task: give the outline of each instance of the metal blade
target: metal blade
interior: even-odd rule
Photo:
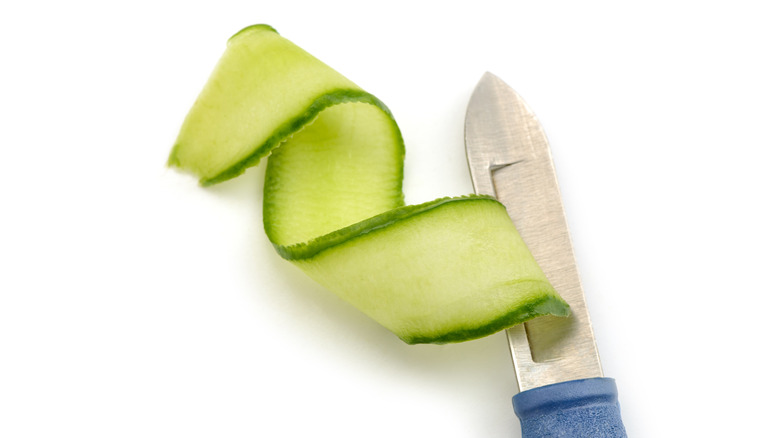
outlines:
[[[508,337],[519,386],[521,391],[562,381],[603,376],[597,349],[575,260],[547,139],[536,117],[518,94],[496,76],[486,73],[481,79],[471,97],[466,114],[465,137],[467,155],[474,188],[477,193],[493,195],[506,206],[510,216],[530,250],[554,287],[571,306],[572,314],[569,318],[539,317],[507,330]]]

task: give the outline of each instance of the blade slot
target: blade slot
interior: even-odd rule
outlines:
[[[491,168],[490,178],[495,196],[505,204],[510,217],[542,269],[556,289],[571,306],[572,316],[565,318],[547,316],[535,318],[507,332],[521,391],[536,387],[568,379],[598,377],[603,375],[575,260],[550,154]]]

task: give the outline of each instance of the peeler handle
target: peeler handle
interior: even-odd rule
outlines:
[[[627,436],[622,420],[617,395],[617,388],[613,378],[588,378],[557,383],[520,392],[512,398],[515,412],[521,423],[523,438],[565,437],[570,438],[619,438]]]

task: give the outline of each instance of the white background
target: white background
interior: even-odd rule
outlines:
[[[0,437],[306,437],[518,437],[521,430],[509,404],[515,384],[503,333],[455,346],[408,346],[316,284],[276,255],[261,230],[261,167],[220,186],[203,190],[194,179],[164,166],[181,122],[231,35],[248,24],[267,23],[383,100],[394,112],[407,143],[405,191],[408,204],[471,192],[462,139],[464,111],[473,87],[486,69],[503,78],[524,96],[544,125],[552,146],[575,247],[606,374],[617,379],[626,427],[631,437],[772,436],[776,431],[776,394],[780,389],[776,370],[780,200],[780,15],[771,1],[538,2],[481,0],[477,2],[258,1],[248,2],[3,2],[0,18]]]

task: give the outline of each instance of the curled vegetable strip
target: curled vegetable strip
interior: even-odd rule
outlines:
[[[390,111],[381,101],[283,37],[267,24],[244,28],[230,39],[226,50],[186,118],[168,162],[199,177],[204,186],[236,177],[268,155],[263,204],[265,232],[280,255],[300,267],[304,272],[409,343],[435,343],[458,342],[485,336],[541,314],[569,315],[569,307],[554,290],[524,244],[502,205],[491,197],[479,196],[440,199],[418,205],[404,206],[402,189],[404,146],[400,131]]]

